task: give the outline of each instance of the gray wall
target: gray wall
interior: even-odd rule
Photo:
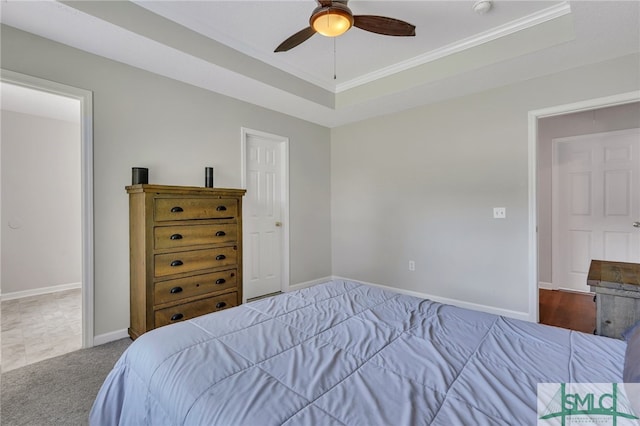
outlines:
[[[122,329],[128,326],[128,247],[127,202],[124,186],[129,183],[131,166],[149,166],[152,183],[200,186],[205,165],[216,166],[216,186],[238,186],[240,182],[240,126],[289,137],[291,142],[290,162],[291,200],[291,284],[332,274],[526,314],[528,307],[528,248],[527,113],[532,110],[640,89],[639,55],[629,56],[469,96],[336,128],[328,129],[69,48],[11,28],[2,27],[2,64],[4,68],[94,91],[94,169],[95,179],[96,335]],[[507,207],[507,220],[491,219],[493,206]],[[407,271],[408,260],[416,261],[416,272]]]
[[[552,139],[557,138],[629,129],[640,128],[640,103],[635,103],[617,106],[541,119],[538,124],[538,235],[539,243],[538,247],[539,281],[547,285],[552,283],[552,203]]]
[[[531,80],[485,92],[333,129],[331,142],[332,190],[333,271],[336,275],[520,313],[528,313],[528,111],[636,90],[640,87],[639,56],[632,55],[614,60]],[[498,220],[492,218],[492,207],[507,207],[507,219]],[[416,272],[408,272],[408,260],[416,261]]]
[[[331,275],[330,170],[330,132],[326,128],[223,96],[68,47],[6,26],[2,26],[1,40],[2,68],[93,91],[94,133],[95,335],[127,329],[129,321],[128,199],[124,187],[130,183],[132,166],[150,167],[150,183],[203,186],[204,166],[215,166],[215,185],[221,187],[239,187],[241,180],[241,153],[240,128],[246,127],[290,138],[290,213],[291,285]]]
[[[9,111],[2,110],[1,117],[2,226],[2,294],[35,290],[58,285],[81,283],[81,222],[80,185],[80,124]]]

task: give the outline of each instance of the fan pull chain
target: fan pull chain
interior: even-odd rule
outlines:
[[[336,38],[338,37],[334,37],[333,40],[334,47],[333,51],[334,61],[334,75],[333,77],[335,81],[337,77],[336,76]]]

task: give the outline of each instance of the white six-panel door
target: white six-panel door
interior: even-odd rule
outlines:
[[[284,208],[286,197],[285,172],[286,164],[284,164],[286,144],[286,139],[254,132],[243,132],[246,192],[243,207],[244,212],[243,219],[244,250],[243,291],[246,299],[281,291],[283,286],[283,263],[285,217]]]
[[[640,129],[634,129],[558,139],[554,139],[553,198],[553,230],[552,277],[554,287],[580,291],[590,291],[585,282],[591,259],[627,262],[640,262],[640,228],[634,227],[634,222],[640,221]]]

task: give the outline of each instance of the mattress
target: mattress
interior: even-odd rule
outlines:
[[[124,353],[104,382],[89,417],[91,425],[454,425],[459,424],[492,425],[536,424],[537,383],[586,382],[622,382],[625,342],[454,307],[353,282],[336,280],[157,329],[140,336]]]

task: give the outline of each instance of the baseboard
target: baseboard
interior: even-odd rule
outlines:
[[[591,294],[593,293],[589,290],[581,290],[570,288],[560,287],[556,287],[551,283],[544,282],[540,282],[538,283],[538,287],[539,289],[550,290],[556,290],[575,293],[582,294]]]
[[[94,346],[98,346],[114,341],[129,337],[128,330],[126,329],[116,331],[95,336],[93,342]]]
[[[462,308],[494,314],[526,321],[530,321],[528,313],[504,309],[447,298],[432,295],[424,293],[387,286],[379,284],[366,282],[349,278],[334,276],[329,276],[291,285],[284,291],[287,292],[302,289],[333,280],[342,280],[351,281],[380,288],[385,290],[431,300],[441,303],[456,306]],[[128,331],[126,329],[94,336],[94,347],[127,337],[129,337]]]
[[[0,300],[6,301],[7,300],[11,300],[40,295],[48,294],[63,291],[82,288],[82,283],[78,282],[79,283],[72,283],[53,286],[21,291],[16,292],[6,293],[0,295]]]
[[[538,288],[540,289],[551,290],[556,290],[552,283],[544,282],[540,281],[538,284]]]
[[[244,303],[248,303],[259,300],[283,294],[282,290],[277,292],[271,293],[255,297],[247,299]]]
[[[529,313],[525,312],[516,311],[468,302],[428,294],[424,293],[392,287],[374,283],[364,282],[364,281],[341,277],[333,277],[333,279],[338,279],[350,281],[373,286],[386,290],[420,298],[432,300],[440,303],[447,304],[467,309],[484,312],[507,317],[526,321],[530,321]]]
[[[581,290],[570,288],[566,288],[560,287],[556,290],[560,290],[566,292],[581,294],[585,294],[587,295],[592,294],[594,293],[589,290]]]
[[[309,287],[335,279],[336,277],[331,276],[327,276],[327,277],[320,278],[304,282],[291,285],[289,285],[288,289],[285,289],[285,292],[287,292],[301,289]]]

